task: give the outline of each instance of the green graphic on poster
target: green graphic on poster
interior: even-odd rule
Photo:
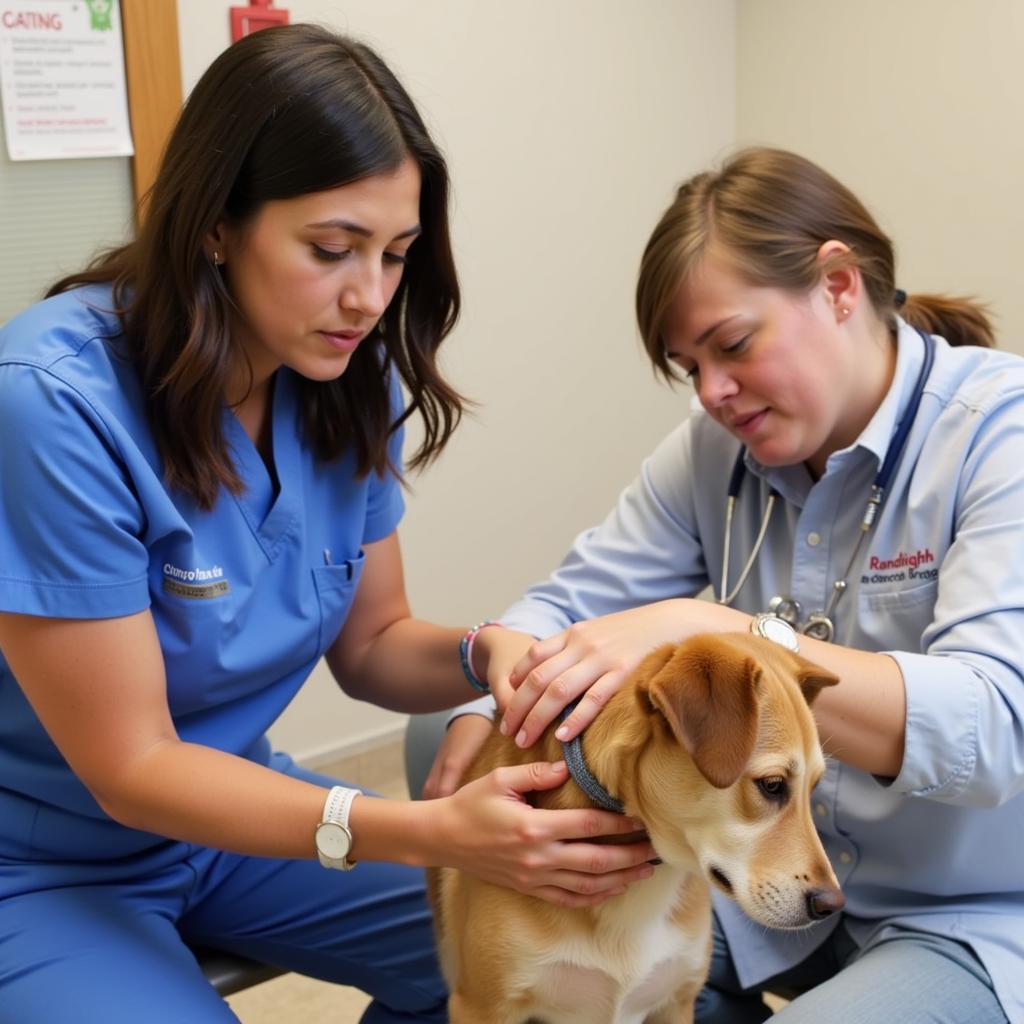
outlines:
[[[90,15],[90,26],[91,30],[103,31],[112,30],[111,12],[113,0],[84,0]]]

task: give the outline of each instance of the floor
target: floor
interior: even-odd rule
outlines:
[[[243,1024],[357,1024],[370,999],[360,991],[289,974],[254,987],[227,998],[230,1006]],[[324,772],[375,790],[383,796],[398,799],[408,798],[401,745],[396,743],[321,768]],[[781,1003],[769,997],[769,1001],[776,1009]]]

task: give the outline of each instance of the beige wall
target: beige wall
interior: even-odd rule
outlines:
[[[684,412],[684,399],[654,384],[641,356],[630,314],[638,252],[675,182],[739,144],[763,143],[793,148],[824,164],[861,195],[897,243],[902,287],[976,294],[990,301],[1005,346],[1024,353],[1024,293],[1018,284],[1017,240],[1024,235],[1024,61],[1024,3],[1019,0],[734,0],[682,0],[626,5],[610,0],[367,0],[345,4],[290,0],[292,20],[320,20],[371,40],[402,76],[450,156],[455,186],[454,232],[465,293],[465,315],[448,346],[447,367],[458,386],[482,403],[437,467],[415,482],[402,535],[413,610],[440,621],[467,623],[494,613],[553,565],[575,532],[601,515],[649,448]],[[401,727],[402,718],[342,698],[320,672],[273,732],[278,743],[309,759],[358,746]],[[227,42],[227,0],[178,0],[186,89]]]
[[[794,149],[822,163],[861,196],[898,246],[899,284],[909,291],[939,290],[978,295],[991,303],[1004,347],[1024,353],[1024,309],[1019,242],[1024,233],[1024,1],[1003,0],[737,0],[737,118],[739,143],[768,143]]]
[[[720,0],[679,0],[628,5],[612,0],[365,0],[349,3],[288,0],[292,20],[321,21],[372,41],[400,75],[450,157],[455,189],[454,235],[466,303],[461,324],[447,345],[446,366],[458,387],[481,403],[438,465],[414,483],[401,532],[409,591],[416,614],[461,625],[496,614],[531,581],[547,573],[577,531],[601,516],[649,449],[685,414],[685,398],[655,383],[641,354],[632,318],[632,289],[641,248],[676,183],[728,147],[735,135],[734,4]],[[272,732],[277,744],[315,761],[401,727],[404,719],[344,699],[321,670]],[[229,0],[178,0],[185,90],[226,44]]]

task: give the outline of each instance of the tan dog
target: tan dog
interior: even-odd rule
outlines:
[[[706,977],[710,953],[710,883],[734,898],[754,921],[772,928],[801,928],[842,908],[844,899],[811,820],[810,793],[825,767],[809,705],[822,687],[836,683],[837,677],[768,641],[744,633],[696,636],[678,646],[666,645],[649,655],[583,734],[582,748],[590,773],[644,825],[663,863],[653,875],[594,908],[564,909],[449,868],[431,870],[430,885],[442,966],[451,991],[449,1009],[451,1024],[681,1024],[692,1020],[694,1001]],[[467,781],[502,765],[561,759],[564,751],[550,729],[535,746],[522,750],[495,730],[473,765]],[[532,793],[531,802],[544,809],[593,806],[576,783],[571,780],[557,790]]]

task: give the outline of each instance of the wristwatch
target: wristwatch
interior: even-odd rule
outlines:
[[[795,653],[799,653],[799,642],[797,633],[791,624],[781,617],[768,613],[758,613],[752,619],[750,625],[751,632],[755,635],[771,641]]]
[[[336,786],[328,792],[321,821],[316,828],[315,837],[315,844],[320,864],[324,867],[341,870],[351,870],[356,863],[348,858],[354,841],[348,823],[350,808],[355,798],[361,794],[359,790]]]

